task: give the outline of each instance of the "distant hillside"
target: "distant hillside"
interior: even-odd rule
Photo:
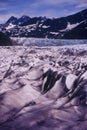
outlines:
[[[11,39],[7,36],[1,32],[0,33],[0,46],[12,46],[13,45]]]

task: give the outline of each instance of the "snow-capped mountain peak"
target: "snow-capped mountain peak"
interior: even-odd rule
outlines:
[[[20,24],[18,23],[22,24],[28,21],[29,19],[30,21],[30,17],[25,15],[24,15],[17,20],[17,24]]]
[[[7,22],[4,24],[8,24],[9,26],[10,23],[14,24],[17,20],[17,18],[13,16],[11,16]]]

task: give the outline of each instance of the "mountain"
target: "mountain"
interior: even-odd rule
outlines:
[[[15,23],[17,20],[17,18],[13,16],[11,16],[7,22],[6,21],[5,26],[8,26],[10,23],[15,24]]]
[[[29,17],[25,15],[24,15],[16,21],[16,25],[21,25],[25,23],[30,20],[30,17]]]
[[[0,25],[0,30],[4,33],[11,37],[28,37],[43,38],[47,38],[64,39],[87,39],[87,9],[84,10],[77,13],[66,17],[56,18],[37,17],[30,18],[30,17],[25,15],[20,18],[17,18],[13,16],[4,24]]]
[[[12,44],[13,44],[11,39],[7,36],[1,32],[0,33],[0,46],[12,46]]]

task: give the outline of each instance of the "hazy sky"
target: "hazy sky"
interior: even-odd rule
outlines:
[[[10,16],[14,16],[19,17],[23,15],[27,15],[31,17],[35,16],[39,16],[54,17],[60,17],[72,14],[84,9],[87,8],[87,0],[0,0],[0,23],[5,22]]]

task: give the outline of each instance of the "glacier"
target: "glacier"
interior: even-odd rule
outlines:
[[[72,45],[87,44],[87,39],[81,40],[75,39],[77,40],[70,40],[56,39],[41,38],[31,38],[21,37],[23,38],[17,37],[19,38],[15,37],[11,37],[11,39],[17,43],[16,45],[31,46],[57,46]],[[56,32],[51,32],[54,33]]]

